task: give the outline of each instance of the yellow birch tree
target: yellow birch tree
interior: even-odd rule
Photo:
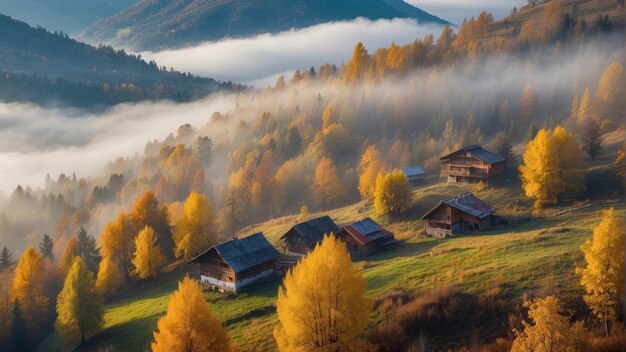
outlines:
[[[210,245],[217,243],[219,234],[218,235],[216,215],[207,197],[197,193],[191,193],[188,197],[183,206],[182,213],[178,222],[175,227],[173,236],[176,247],[176,256],[188,259],[197,254]]]
[[[364,296],[366,288],[366,283],[360,265],[352,263],[345,244],[330,234],[307,257],[303,259],[287,274],[279,291],[276,306],[280,323],[273,332],[280,351],[299,352],[319,351],[338,352],[358,350],[356,338],[368,325],[368,317],[372,307],[372,300]]]
[[[151,346],[153,352],[226,352],[232,349],[226,332],[221,321],[212,311],[210,306],[205,300],[202,291],[197,282],[187,277],[179,283],[178,290],[173,293],[169,301],[166,315],[157,322],[157,330],[153,332],[154,340]]]
[[[159,268],[166,262],[166,258],[162,253],[157,241],[156,235],[153,229],[147,226],[142,230],[140,231],[135,240],[135,254],[132,263],[135,268],[135,274],[142,279],[157,277]]]
[[[606,334],[610,334],[612,323],[616,321],[618,309],[624,294],[624,264],[626,245],[626,239],[624,222],[613,208],[612,208],[605,211],[601,223],[593,229],[593,240],[587,240],[581,247],[587,264],[585,268],[576,268],[577,273],[581,276],[581,283],[585,290],[584,300],[594,314],[604,325]]]

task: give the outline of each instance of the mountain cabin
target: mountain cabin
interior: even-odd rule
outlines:
[[[322,241],[325,235],[331,233],[336,234],[341,230],[329,216],[324,216],[306,221],[295,225],[280,238],[284,242],[286,249],[286,255],[293,256],[304,256],[314,249],[316,245]]]
[[[484,149],[479,145],[471,145],[463,148],[440,158],[440,177],[447,177],[447,182],[452,183],[469,183],[471,184],[483,182],[488,183],[489,179],[504,173],[506,163],[504,158],[490,151]]]
[[[349,225],[345,227],[339,232],[337,236],[346,243],[349,252],[352,257],[356,258],[369,255],[379,251],[390,249],[396,246],[396,241],[393,233],[383,228],[372,219],[368,217],[364,219]]]
[[[280,257],[279,252],[271,245],[262,233],[258,233],[239,239],[235,238],[230,241],[211,247],[188,262],[200,264],[201,274],[199,279],[202,283],[220,291],[237,293],[242,288],[250,284],[274,275],[276,259]]]
[[[403,168],[402,171],[407,178],[411,186],[414,187],[418,186],[424,183],[426,179],[426,174],[424,169],[420,166],[415,166],[411,167]]]
[[[431,236],[444,238],[451,235],[464,233],[474,231],[482,231],[490,229],[495,218],[494,212],[490,206],[475,196],[471,193],[466,193],[460,194],[453,199],[447,201],[441,202],[427,213],[420,219],[427,222],[425,232]]]

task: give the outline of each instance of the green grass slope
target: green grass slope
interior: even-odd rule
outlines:
[[[398,249],[370,257],[363,261],[369,294],[378,297],[392,291],[410,292],[427,290],[442,286],[451,286],[467,292],[480,292],[495,287],[506,287],[506,297],[513,304],[519,304],[523,294],[557,288],[565,302],[579,302],[582,293],[574,268],[582,259],[580,245],[591,236],[591,230],[600,221],[602,207],[590,207],[558,217],[542,218],[501,227],[489,232],[460,236],[444,240],[417,237],[423,226],[419,221],[411,220],[388,223],[389,227],[399,232],[402,242]],[[142,351],[148,349],[157,320],[166,312],[169,294],[175,290],[178,280],[184,277],[186,271],[195,268],[178,268],[158,281],[148,285],[139,293],[109,305],[106,310],[104,331],[90,340],[85,349],[110,345],[117,351]],[[279,280],[255,286],[237,296],[208,292],[206,298],[216,312],[224,321],[232,339],[238,343],[242,351],[275,351],[272,330],[276,323],[274,304]],[[523,205],[514,210],[518,194],[512,186],[477,192],[499,209],[521,213],[525,212]],[[462,187],[444,184],[437,184],[415,192],[419,212],[430,207],[442,195],[458,194]],[[358,204],[328,212],[342,224],[372,213],[370,205]],[[254,229],[264,230],[274,242],[283,230],[293,223],[292,218],[282,218]],[[52,336],[44,344],[42,350],[53,350],[59,346],[58,337]],[[620,203],[615,206],[622,214],[626,214],[626,205]]]

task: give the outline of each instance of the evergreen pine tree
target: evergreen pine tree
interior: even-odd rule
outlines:
[[[598,121],[594,119],[590,119],[585,129],[584,134],[582,138],[583,145],[583,149],[589,156],[593,160],[601,153],[602,149],[603,136],[600,130],[600,125]]]
[[[0,271],[1,271],[10,266],[14,263],[13,256],[12,252],[6,247],[3,247],[2,251],[0,251]]]
[[[512,150],[512,145],[507,134],[501,134],[498,139],[497,152],[501,156],[505,159],[505,164],[507,171],[514,167],[516,162],[515,156]]]
[[[55,257],[53,251],[54,244],[50,236],[46,233],[45,233],[43,238],[39,245],[39,250],[40,252],[43,256],[51,261],[54,261]]]
[[[82,226],[77,233],[78,247],[78,253],[81,258],[85,264],[91,272],[97,272],[100,260],[101,259],[98,251],[95,239],[93,236],[89,236],[87,232]]]

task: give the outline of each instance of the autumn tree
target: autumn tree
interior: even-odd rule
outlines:
[[[580,108],[580,104],[581,100],[577,92],[572,99],[572,104],[570,110],[570,119],[574,122],[578,122],[578,116]]]
[[[520,100],[520,115],[523,120],[528,121],[532,120],[534,114],[535,104],[535,99],[536,101],[534,90],[531,85],[526,85],[523,90]]]
[[[351,59],[348,63],[344,75],[344,80],[349,83],[354,83],[362,78],[367,68],[370,58],[368,53],[363,44],[360,42],[356,44],[356,45],[353,51],[353,55]]]
[[[51,238],[47,233],[44,233],[44,238],[43,236],[42,240],[39,245],[39,250],[45,259],[46,258],[51,261],[54,261],[55,257],[53,251],[54,247],[54,243]]]
[[[64,273],[67,274],[71,267],[75,257],[80,255],[78,243],[78,240],[74,235],[66,244],[61,260],[60,265]]]
[[[379,152],[375,145],[370,145],[363,153],[360,160],[359,167],[360,176],[359,177],[359,185],[358,190],[364,200],[373,197],[376,185],[376,179],[379,174],[385,172],[386,168],[385,162],[383,161]]]
[[[577,118],[578,124],[582,126],[586,122],[591,119],[591,96],[590,89],[587,87],[584,92],[582,98],[581,96],[580,103],[578,109]]]
[[[601,153],[602,149],[603,137],[600,128],[600,123],[594,119],[590,119],[585,129],[582,139],[583,149],[589,156],[593,160]]]
[[[386,62],[387,67],[393,70],[400,70],[404,68],[404,64],[405,59],[404,54],[401,48],[397,46],[395,42],[393,42],[389,49],[387,53]]]
[[[571,317],[563,307],[561,302],[554,296],[548,296],[548,297],[536,299],[530,302],[526,302],[525,306],[529,308],[528,315],[532,322],[522,321],[523,331],[513,330],[516,336],[510,352],[547,351],[587,351],[588,346],[586,342],[588,335],[581,322],[570,324]]]
[[[157,277],[159,268],[166,262],[166,258],[162,253],[157,241],[156,235],[154,230],[148,226],[145,226],[138,234],[135,240],[135,253],[132,262],[135,268],[135,274],[142,279],[147,279]]]
[[[596,92],[596,102],[598,107],[598,111],[603,115],[616,114],[623,117],[623,112],[618,111],[618,104],[623,104],[624,98],[624,93],[626,89],[626,74],[623,66],[617,62],[612,62],[605,70],[600,78]],[[618,118],[616,121],[620,121]]]
[[[13,265],[14,263],[13,254],[7,247],[3,247],[3,248],[0,252],[0,271],[1,271]]]
[[[31,247],[26,250],[20,258],[16,267],[10,292],[11,301],[19,301],[21,313],[25,321],[30,334],[35,334],[39,332],[42,324],[47,314],[49,300],[44,293],[44,280],[41,279],[46,276],[46,271],[43,258],[35,249]]]
[[[154,231],[157,237],[158,244],[165,255],[169,257],[173,255],[173,250],[174,246],[172,238],[171,228],[169,222],[169,216],[167,207],[160,204],[154,193],[147,191],[136,201],[130,214],[130,217],[134,227],[135,235],[142,229],[147,226],[151,227]]]
[[[585,290],[584,300],[594,314],[604,325],[607,336],[610,334],[612,323],[617,320],[618,308],[622,303],[624,292],[624,264],[626,245],[626,238],[624,221],[612,207],[605,211],[601,223],[593,231],[593,238],[585,242],[581,248],[584,254],[586,264],[586,268],[577,268],[577,272],[581,277],[581,283]]]
[[[186,276],[183,281],[179,282],[178,290],[174,292],[170,298],[166,315],[157,321],[157,328],[153,334],[155,341],[151,344],[152,352],[174,352],[178,351],[191,352],[226,352],[231,350],[229,339],[221,321],[213,312],[209,304],[205,301],[203,293],[198,283]]]
[[[552,0],[548,1],[544,7],[544,18],[552,30],[556,29],[561,21],[562,14],[561,7],[561,0]]]
[[[372,300],[365,297],[366,282],[363,276],[362,267],[353,263],[344,243],[330,234],[307,256],[303,259],[287,274],[279,291],[276,306],[279,322],[273,333],[280,351],[353,351],[357,336],[368,326],[368,317],[372,307]]]
[[[580,149],[576,143],[574,137],[563,128],[559,126],[552,131],[540,130],[534,139],[528,143],[523,158],[524,164],[519,167],[520,175],[526,196],[536,199],[535,208],[539,209],[544,202],[558,202],[563,195],[580,191],[584,189],[584,177],[581,164]]]
[[[524,22],[520,30],[519,35],[519,39],[524,43],[532,44],[540,42],[545,40],[547,35],[546,31],[542,28],[540,26],[537,20],[531,19]]]
[[[399,214],[404,212],[409,209],[412,203],[412,197],[408,180],[404,174],[400,169],[396,169],[386,174],[379,174],[376,181],[376,186],[374,194],[374,204],[377,211],[382,214]]]
[[[104,298],[110,297],[114,295],[123,283],[124,278],[122,273],[119,268],[118,264],[113,261],[110,257],[104,257],[100,264],[96,281],[95,283],[97,292]]]
[[[337,168],[331,159],[327,157],[323,157],[319,162],[315,170],[315,178],[311,187],[316,203],[323,206],[328,207],[332,204],[337,201],[343,196],[344,192],[341,185],[339,177],[337,175]]]
[[[108,257],[114,259],[120,264],[124,271],[125,276],[132,271],[132,265],[131,261],[135,251],[134,243],[137,232],[135,230],[129,215],[122,210],[117,216],[115,220],[106,224],[100,237],[100,251],[103,257]]]
[[[251,193],[253,206],[255,210],[255,213],[263,217],[273,214],[272,199],[274,192],[274,188],[276,184],[274,176],[274,164],[272,151],[266,151],[263,156],[260,162],[255,169],[253,175]]]
[[[173,235],[176,247],[176,256],[188,259],[205,249],[209,246],[218,242],[219,236],[216,219],[216,215],[207,197],[203,195],[195,193],[191,193],[183,205],[182,213],[175,227]]]
[[[335,110],[334,106],[330,103],[324,110],[322,114],[322,129],[323,131],[327,130],[330,126],[336,123]]]
[[[74,346],[78,343],[83,344],[87,337],[93,335],[101,330],[104,320],[104,309],[102,297],[97,291],[95,281],[92,273],[87,267],[81,258],[77,257],[74,261],[70,270],[66,277],[63,288],[58,296],[56,309],[57,313],[57,318],[55,324],[55,329],[62,338],[65,346]]]

